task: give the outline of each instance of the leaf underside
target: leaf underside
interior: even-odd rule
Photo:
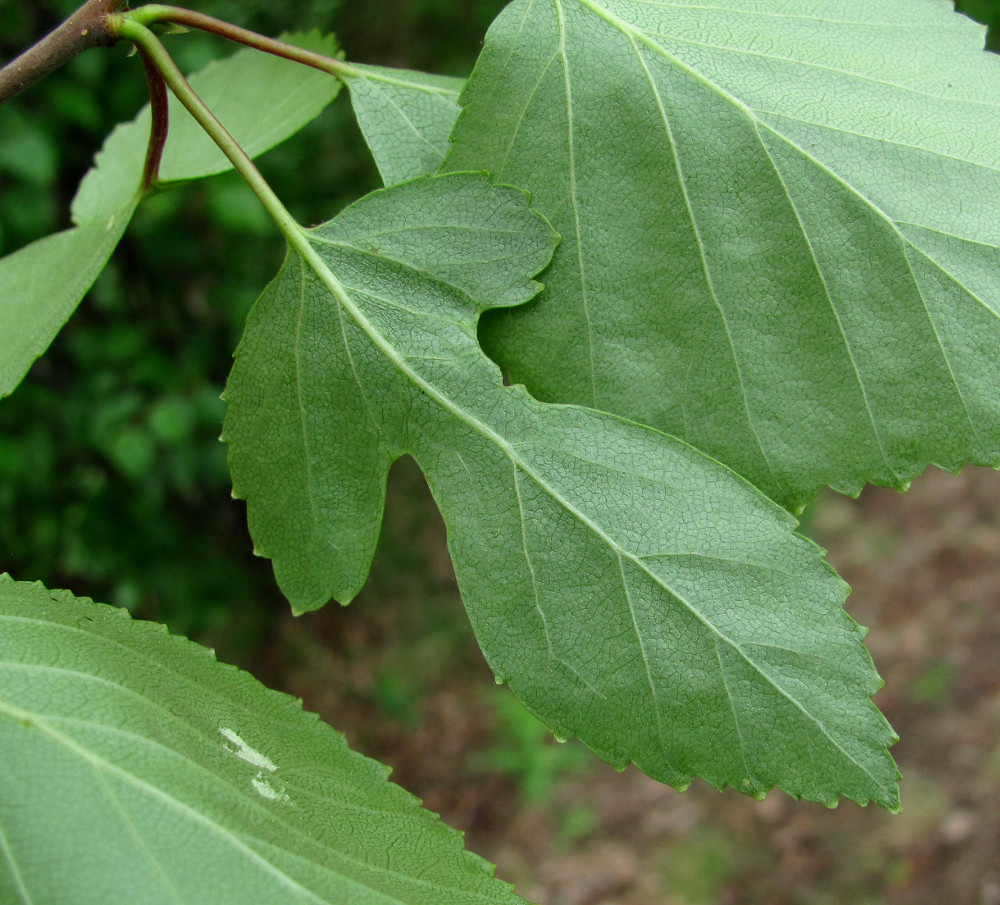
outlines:
[[[410,453],[424,471],[448,527],[449,546],[465,605],[491,668],[560,736],[576,735],[617,767],[633,761],[652,776],[682,788],[696,776],[758,796],[777,784],[792,795],[831,804],[840,796],[897,807],[896,771],[887,749],[895,737],[869,699],[880,683],[861,641],[864,632],[841,610],[847,590],[811,543],[793,533],[795,520],[736,475],[675,438],[594,410],[537,403],[520,386],[504,387],[499,369],[481,352],[476,339],[477,316],[486,308],[522,304],[539,288],[530,280],[548,261],[555,241],[549,227],[527,207],[524,195],[472,173],[415,180],[368,196],[320,228],[302,232],[279,275],[258,300],[249,320],[226,391],[229,408],[224,431],[236,495],[246,499],[256,550],[273,559],[279,583],[298,611],[352,598],[366,578],[379,530],[387,470],[399,455]]]
[[[515,905],[520,901],[483,860],[462,850],[460,835],[420,808],[417,799],[387,781],[388,769],[348,749],[344,737],[301,709],[301,702],[264,688],[250,675],[216,661],[211,652],[152,623],[133,621],[126,612],[0,575],[0,860],[0,901],[92,905],[204,905],[272,905],[278,903],[393,905]]]
[[[1000,296],[1000,58],[982,52],[982,30],[940,0],[836,1],[733,0],[692,5],[671,0],[515,0],[494,23],[468,87],[445,169],[486,169],[497,181],[524,186],[563,238],[539,299],[524,308],[492,313],[483,321],[486,348],[511,376],[544,400],[584,404],[611,411],[680,436],[735,469],[783,505],[797,510],[825,484],[853,495],[866,481],[902,488],[930,462],[955,471],[966,461],[995,466],[1000,460]]]
[[[351,64],[342,77],[349,90],[353,110],[364,137],[372,153],[384,183],[388,186],[414,177],[433,174],[441,166],[449,146],[449,137],[460,110],[457,102],[465,79],[427,74],[415,71]]]

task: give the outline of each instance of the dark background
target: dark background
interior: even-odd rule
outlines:
[[[857,502],[826,494],[806,513],[806,525],[855,589],[848,609],[872,630],[868,644],[889,687],[876,699],[904,740],[895,750],[905,774],[903,817],[845,804],[832,813],[773,794],[762,804],[697,784],[683,796],[630,770],[620,776],[573,743],[561,746],[492,679],[473,642],[457,596],[439,519],[414,466],[404,461],[393,470],[384,535],[370,584],[348,610],[332,606],[295,621],[275,587],[268,563],[252,557],[243,504],[232,500],[220,430],[225,407],[219,398],[246,313],[284,255],[277,231],[233,174],[154,197],[141,206],[109,268],[24,383],[0,405],[0,571],[122,606],[218,649],[221,658],[249,668],[266,683],[301,696],[362,750],[394,765],[397,779],[467,832],[470,846],[495,861],[524,897],[548,905],[697,905],[701,903],[1000,903],[1000,475],[971,468],[959,477],[930,472],[905,497],[872,489]],[[68,224],[69,201],[105,135],[146,101],[139,60],[117,48],[90,51],[0,109],[0,255]],[[501,0],[311,0],[258,3],[203,0],[195,8],[267,34],[314,27],[335,31],[351,60],[467,75]],[[259,161],[264,174],[300,221],[318,223],[378,184],[376,174],[350,115],[346,92],[315,123]],[[74,9],[76,2],[0,2],[0,61],[9,59]],[[191,70],[231,48],[203,35],[168,38],[181,68]],[[985,22],[1000,21],[1000,1],[968,0],[965,11]]]

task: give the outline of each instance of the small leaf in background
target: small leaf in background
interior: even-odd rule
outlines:
[[[341,76],[348,88],[356,118],[386,186],[415,177],[434,174],[441,164],[449,147],[449,136],[460,111],[457,101],[465,79],[434,75],[408,70],[385,68],[352,63],[344,66]]]
[[[52,185],[57,175],[58,155],[48,135],[33,122],[15,109],[13,113],[0,117],[3,128],[3,141],[0,145],[0,174],[7,172],[37,186]]]
[[[41,239],[0,260],[0,322],[3,326],[3,341],[0,347],[0,397],[9,395],[20,382],[36,358],[46,350],[108,261],[129,221],[138,199],[134,197],[124,208],[105,222],[85,224]]]
[[[236,497],[245,498],[256,550],[273,559],[278,580],[297,611],[316,608],[332,596],[347,604],[365,580],[378,536],[389,465],[406,452],[421,466],[444,518],[459,587],[484,654],[495,672],[560,738],[575,734],[601,756],[621,768],[632,761],[651,776],[681,788],[696,776],[758,797],[777,785],[794,796],[832,804],[841,796],[898,807],[897,771],[887,750],[895,735],[869,699],[880,684],[857,627],[841,609],[847,590],[787,513],[729,470],[676,439],[598,411],[537,403],[520,386],[504,387],[499,369],[481,352],[476,339],[477,318],[487,307],[521,305],[539,290],[532,279],[550,259],[555,236],[518,190],[491,186],[480,173],[416,179],[369,195],[323,226],[293,236],[286,266],[255,304],[225,392],[229,407],[224,429]]]
[[[567,778],[588,773],[595,766],[593,759],[579,743],[560,744],[554,741],[547,727],[511,696],[495,689],[493,693],[495,700],[496,722],[492,744],[475,761],[478,769],[498,771],[510,777],[518,788],[521,801],[528,806],[543,809],[551,809],[559,787]]]
[[[965,463],[1000,464],[1000,216],[1000,58],[982,52],[983,30],[942,2],[803,0],[792,5],[763,0],[703,5],[635,0],[515,1],[495,21],[465,93],[446,169],[489,171],[495,180],[527,188],[564,239],[545,278],[546,290],[531,306],[490,314],[483,326],[488,350],[510,376],[543,400],[591,405],[673,433],[730,466],[785,506],[797,511],[825,485],[855,495],[867,481],[902,489],[931,462],[955,471]]]
[[[190,84],[252,158],[282,142],[315,118],[339,94],[340,82],[332,76],[308,67],[251,49],[244,49],[221,61],[214,61],[190,78]],[[116,210],[135,188],[141,178],[150,128],[150,112],[147,104],[133,122],[121,125],[114,130],[97,156],[95,167],[85,176],[72,206],[73,220],[79,224],[103,217],[110,210]],[[230,171],[230,162],[172,94],[169,107],[170,129],[160,168],[161,182],[185,181]],[[335,38],[311,33],[283,36],[283,40],[312,51],[331,56],[338,52]]]
[[[216,661],[211,652],[152,623],[134,621],[123,611],[0,575],[0,841],[0,900],[81,905],[202,905],[365,902],[380,905],[515,905],[520,901],[483,860],[462,850],[461,837],[387,779],[388,769],[348,749],[344,737],[301,709],[301,702],[263,687],[251,675]]]
[[[45,351],[107,263],[136,208],[150,129],[148,105],[133,122],[116,127],[80,186],[71,210],[77,227],[40,240],[0,260],[0,316],[10,339],[0,349],[0,397],[12,392],[35,359]],[[330,75],[256,51],[244,50],[225,60],[211,63],[190,81],[253,157],[290,137],[319,114],[339,92],[340,82]],[[169,135],[161,165],[162,182],[191,180],[230,170],[232,166],[186,110],[171,95]],[[259,232],[264,226],[259,205],[247,191],[226,206],[232,226],[247,198],[255,206],[243,214],[242,229]],[[290,41],[318,53],[336,54],[336,40],[314,34],[291,36]],[[16,145],[6,155],[19,153]],[[48,166],[40,156],[38,167]]]

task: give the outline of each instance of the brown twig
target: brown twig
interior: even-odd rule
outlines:
[[[117,30],[111,16],[125,6],[127,0],[88,0],[76,12],[49,34],[22,54],[0,69],[0,105],[18,94],[29,86],[87,49],[100,46],[111,46],[118,42]]]

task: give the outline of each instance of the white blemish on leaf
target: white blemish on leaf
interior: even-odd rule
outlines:
[[[256,791],[264,798],[271,800],[288,800],[288,796],[284,792],[274,788],[264,775],[263,771],[259,771],[257,775],[251,782]]]
[[[226,728],[220,728],[219,732],[230,744],[225,747],[244,761],[260,769],[273,773],[277,770],[276,764],[267,757],[250,746],[233,730]]]

